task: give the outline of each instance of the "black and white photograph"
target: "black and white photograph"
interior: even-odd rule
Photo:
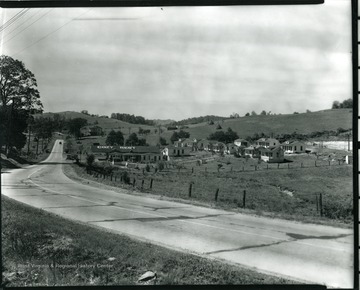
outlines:
[[[351,0],[325,0],[324,4],[302,5],[166,6],[162,7],[44,7],[0,9],[0,99],[2,287],[152,285],[321,285],[331,288],[354,288],[354,282],[353,105],[351,11]]]

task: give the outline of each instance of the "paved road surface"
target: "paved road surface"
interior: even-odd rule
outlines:
[[[206,256],[244,265],[265,273],[271,273],[299,280],[304,282],[325,284],[332,287],[353,288],[353,230],[325,226],[305,224],[282,220],[257,217],[156,199],[125,194],[78,183],[66,177],[62,172],[63,146],[58,139],[48,159],[41,164],[13,170],[1,174],[3,194],[22,202],[68,218],[96,225],[171,248],[193,252]]]

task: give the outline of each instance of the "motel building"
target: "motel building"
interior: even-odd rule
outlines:
[[[161,151],[159,147],[153,146],[92,146],[91,151],[95,156],[97,160],[112,160],[114,164],[119,163],[124,161],[138,163],[143,163],[156,162],[162,160],[163,156]]]

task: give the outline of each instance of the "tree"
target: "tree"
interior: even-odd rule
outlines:
[[[250,113],[249,112],[244,115],[246,116],[250,116]]]
[[[173,144],[174,142],[180,140],[178,139],[182,139],[189,138],[190,137],[190,133],[182,130],[178,131],[180,132],[174,132],[172,135],[170,139]]]
[[[124,137],[122,132],[120,131],[115,132],[114,130],[111,130],[108,135],[106,141],[105,140],[106,145],[112,145],[110,146],[117,145],[123,145],[124,141]]]
[[[310,113],[312,112],[308,109],[307,108],[306,113]]]
[[[239,114],[234,112],[234,114],[233,112],[230,116],[230,118],[239,118],[240,117]]]
[[[254,111],[252,111],[251,114],[251,116],[256,116],[258,114]]]
[[[126,141],[126,146],[147,146],[146,141],[145,139],[140,139],[138,138],[136,133],[132,133],[132,135],[131,133]]]
[[[67,123],[70,134],[74,135],[76,138],[80,138],[81,135],[80,130],[83,127],[87,125],[87,120],[83,118],[73,118],[75,119],[70,119]]]
[[[353,108],[353,101],[350,97],[349,99],[343,101],[342,106],[342,108]]]
[[[264,110],[259,114],[262,115],[267,115],[266,111]]]
[[[161,137],[160,136],[159,141],[160,145],[164,146],[167,145],[167,142],[165,138]]]
[[[334,101],[332,105],[332,109],[336,109],[340,108],[340,102],[338,101]]]
[[[95,157],[92,153],[91,155],[88,155],[86,159],[86,161],[88,168],[92,168],[95,161]]]
[[[228,128],[226,132],[220,131],[218,131],[209,135],[208,139],[211,140],[215,140],[226,144],[227,143],[233,143],[236,139],[240,138],[239,137],[235,131],[234,131],[230,128]]]
[[[1,141],[1,146],[6,145],[6,153],[9,154],[10,149],[14,146],[19,149],[26,139],[25,135],[23,134],[28,124],[27,120],[31,114],[37,113],[41,113],[43,107],[40,99],[40,95],[37,89],[37,83],[34,75],[30,70],[26,69],[23,63],[8,56],[2,55],[0,58],[0,97]]]

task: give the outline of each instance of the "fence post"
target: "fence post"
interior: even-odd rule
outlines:
[[[192,183],[190,183],[189,186],[188,196],[191,197],[192,189]]]
[[[133,187],[135,187],[136,179],[134,177],[133,183]]]
[[[246,206],[246,190],[244,190],[243,193],[243,208],[247,207]]]
[[[316,193],[316,211],[319,212],[319,207],[318,200],[318,196]]]
[[[143,189],[144,185],[144,179],[142,180],[141,189]]]
[[[320,215],[322,218],[323,214],[323,207],[322,203],[323,205],[322,198],[322,193],[320,193],[320,198],[319,202],[320,210]]]
[[[279,170],[280,163],[279,164],[278,162],[277,167]]]
[[[217,188],[215,194],[215,202],[217,202],[219,190],[219,188]]]
[[[267,171],[269,168],[268,163],[267,165]]]
[[[194,173],[194,168],[192,166],[192,173]]]
[[[153,183],[153,179],[151,177],[150,185],[150,189],[152,189]]]
[[[329,161],[329,167],[330,165],[330,159]]]

